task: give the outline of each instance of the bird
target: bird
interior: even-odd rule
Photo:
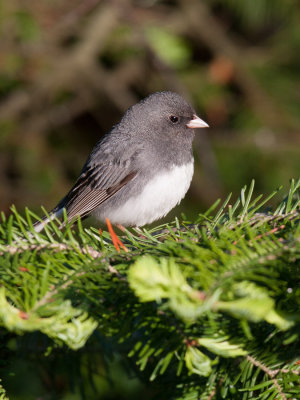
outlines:
[[[189,188],[194,170],[194,162],[192,144],[195,134],[194,130],[198,128],[207,128],[208,124],[198,117],[193,107],[178,94],[170,91],[154,92],[129,108],[118,123],[98,141],[88,157],[75,184],[65,196],[49,214],[42,220],[35,223],[34,228],[36,232],[42,231],[46,224],[56,218],[61,218],[65,210],[68,221],[74,221],[79,217],[84,218],[91,215],[102,222],[106,222],[114,244],[119,252],[120,239],[113,237],[114,232],[111,224],[123,226],[140,227],[153,222],[163,217],[182,200]]]

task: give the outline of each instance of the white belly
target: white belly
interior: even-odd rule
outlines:
[[[128,200],[122,205],[107,212],[106,209],[106,215],[102,215],[101,211],[101,207],[93,214],[100,219],[109,218],[112,223],[117,224],[121,224],[125,226],[142,226],[164,216],[174,207],[178,204],[185,195],[190,185],[193,174],[194,165],[191,161],[187,166],[175,166],[170,170],[163,172],[157,177],[148,182],[148,183],[137,196]]]

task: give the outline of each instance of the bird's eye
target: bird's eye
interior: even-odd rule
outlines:
[[[177,116],[171,115],[169,118],[172,123],[177,123],[179,119]]]

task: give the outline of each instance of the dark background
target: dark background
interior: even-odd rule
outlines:
[[[49,209],[55,205],[75,181],[90,151],[99,138],[117,122],[128,107],[150,93],[159,90],[172,90],[179,93],[192,103],[200,116],[210,124],[210,129],[198,131],[195,143],[196,167],[192,187],[181,208],[176,210],[177,216],[183,209],[189,217],[207,208],[219,197],[223,198],[230,192],[239,193],[241,187],[256,178],[256,193],[268,193],[280,185],[288,186],[289,179],[299,175],[300,114],[299,110],[300,90],[299,74],[300,54],[299,2],[294,0],[244,0],[120,1],[89,0],[83,1],[52,0],[1,1],[0,32],[0,209],[8,213],[12,203],[21,210],[26,206],[41,214],[40,205]]]
[[[255,177],[257,193],[269,193],[279,186],[288,187],[290,178],[299,177],[300,115],[299,107],[300,93],[300,6],[297,0],[190,0],[172,1],[138,0],[134,1],[118,0],[1,0],[0,6],[0,209],[8,214],[12,203],[21,211],[27,206],[41,215],[41,205],[49,209],[55,205],[75,181],[90,151],[99,138],[117,122],[128,107],[150,93],[159,90],[170,90],[178,92],[193,104],[198,114],[212,127],[197,132],[195,144],[196,167],[192,185],[187,197],[168,219],[182,211],[189,217],[204,211],[218,198],[232,192],[237,196],[241,188]],[[4,385],[14,399],[53,399],[75,400],[80,399],[79,380],[84,387],[87,368],[79,353],[43,357],[44,346],[37,347],[37,337],[24,337],[22,346],[12,339],[9,351],[14,352],[17,346],[23,349],[5,369]],[[155,398],[154,394],[135,380],[129,379],[120,360],[107,358],[95,351],[95,385],[99,396],[89,386],[86,390],[88,399],[114,399]],[[68,376],[72,371],[65,364],[78,366],[82,374],[70,391]],[[109,365],[111,381],[107,381],[105,365]]]

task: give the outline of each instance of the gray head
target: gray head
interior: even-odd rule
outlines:
[[[155,92],[128,109],[124,115],[121,122],[122,130],[133,135],[149,139],[159,136],[161,141],[165,139],[175,141],[180,140],[184,140],[192,141],[194,134],[193,128],[204,127],[209,126],[196,115],[195,111],[190,104],[185,101],[180,95],[169,91]]]

